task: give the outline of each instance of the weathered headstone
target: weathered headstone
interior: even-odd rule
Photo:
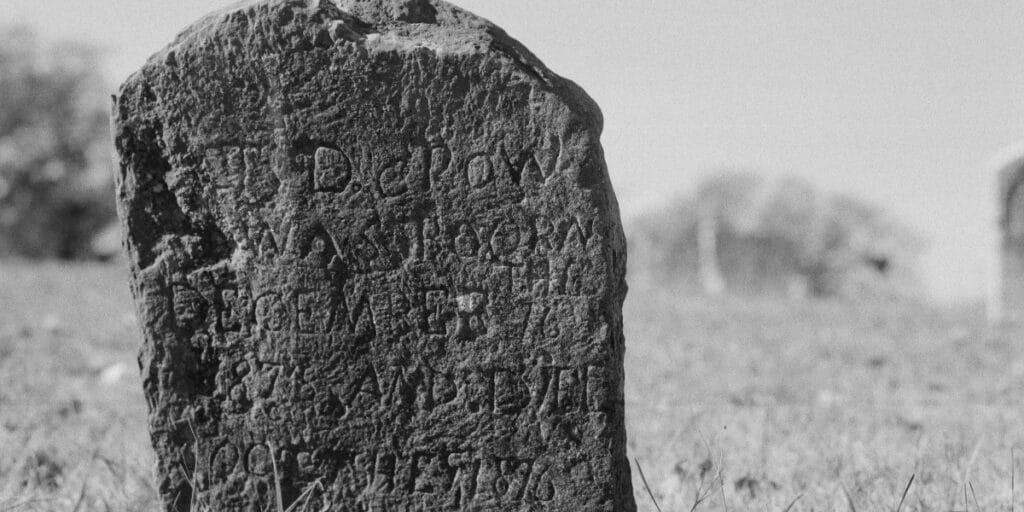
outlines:
[[[129,79],[115,100],[114,129],[119,157],[118,200],[145,343],[140,359],[158,463],[159,490],[167,510],[255,510],[309,499],[308,510],[472,510],[633,511],[624,429],[621,303],[624,296],[625,244],[598,137],[603,124],[598,108],[580,88],[546,69],[527,49],[489,22],[439,0],[269,0],[245,3],[197,22]]]
[[[1024,147],[1009,148],[994,160],[994,172],[998,180],[998,242],[995,274],[988,302],[988,315],[992,322],[1024,322]]]

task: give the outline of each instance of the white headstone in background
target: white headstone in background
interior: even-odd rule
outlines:
[[[989,164],[990,174],[995,176],[997,192],[996,201],[996,233],[990,272],[989,293],[987,313],[991,323],[1024,321],[1024,141],[1000,152]]]

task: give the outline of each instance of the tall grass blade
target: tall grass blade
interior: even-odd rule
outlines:
[[[316,490],[323,492],[323,487],[320,479],[317,480],[309,484],[306,488],[285,512],[299,512],[298,508],[301,502],[302,508],[302,512],[306,510],[313,493]]]
[[[897,507],[895,512],[900,512],[901,509],[917,474],[912,474],[904,490]]]
[[[85,501],[89,481],[87,476],[83,480],[81,488],[76,502],[71,512],[79,512]],[[87,475],[92,473],[91,470],[96,460],[99,456],[97,448],[93,453],[87,466]]]
[[[87,489],[88,480],[86,479],[82,484],[77,500],[71,512],[79,512],[85,500]]]
[[[795,505],[803,496],[802,492],[801,494],[796,497],[783,511],[784,512],[790,512],[791,510]]]
[[[662,512],[661,508],[653,494],[640,464],[638,460],[634,457],[634,462],[636,465],[644,487],[655,506],[655,507],[658,512]]]
[[[192,448],[193,452],[193,465],[191,479],[186,473],[185,477],[192,490],[190,497],[190,510],[198,512],[200,509],[200,504],[198,500],[198,494],[199,490],[196,472],[198,471],[200,458],[198,445],[199,439],[191,419],[188,419],[187,423],[193,438]],[[187,473],[187,470],[182,463],[183,470]]]
[[[857,510],[853,500],[847,488],[843,484],[842,488],[847,501],[850,512],[857,512]]]
[[[281,480],[276,461],[276,450],[271,440],[266,443],[270,451],[270,457],[275,481],[276,505],[278,512],[285,512],[283,504],[283,495],[281,485]]]
[[[17,510],[32,505],[42,503],[48,503],[56,501],[55,499],[51,498],[39,498],[37,499],[32,499],[20,502],[10,506],[6,506],[0,510],[0,512],[8,512]]]

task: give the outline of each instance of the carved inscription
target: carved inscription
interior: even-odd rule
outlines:
[[[509,506],[523,504],[543,505],[552,501],[571,474],[557,464],[543,458],[504,457],[456,450],[397,452],[384,449],[349,452],[320,449],[312,453],[284,448],[272,453],[267,445],[238,446],[231,444],[222,444],[213,451],[208,471],[199,473],[209,478],[197,483],[206,489],[236,479],[253,478],[263,479],[272,476],[274,462],[286,467],[291,463],[298,471],[313,472],[327,464],[334,465],[339,477],[352,483],[338,491],[334,499],[355,502],[360,510],[435,510],[439,508],[463,509],[482,506]]]
[[[315,189],[319,191],[343,191],[351,179],[352,165],[349,157],[339,150],[321,147],[316,150],[315,155],[314,177]]]
[[[356,511],[634,511],[625,446],[622,370],[625,245],[599,142],[600,111],[582,91],[544,68],[531,54],[489,23],[438,0],[339,0],[335,2],[260,1],[241,4],[195,25],[124,85],[116,98],[114,128],[119,154],[118,195],[144,340],[140,361],[163,509],[237,511],[290,509]]]

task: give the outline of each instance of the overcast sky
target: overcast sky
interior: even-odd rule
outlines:
[[[606,120],[604,143],[612,178],[627,218],[688,190],[706,173],[724,167],[753,168],[772,175],[791,173],[806,177],[826,189],[853,193],[887,208],[930,239],[924,276],[932,294],[943,300],[982,296],[994,215],[994,185],[986,164],[999,150],[1024,138],[1024,2],[999,1],[777,0],[763,2],[746,0],[463,0],[457,3],[494,21],[523,42],[557,72],[580,83],[601,104]],[[4,20],[30,25],[49,38],[83,39],[100,45],[108,51],[112,81],[119,81],[194,19],[231,1],[201,0],[0,0]]]

